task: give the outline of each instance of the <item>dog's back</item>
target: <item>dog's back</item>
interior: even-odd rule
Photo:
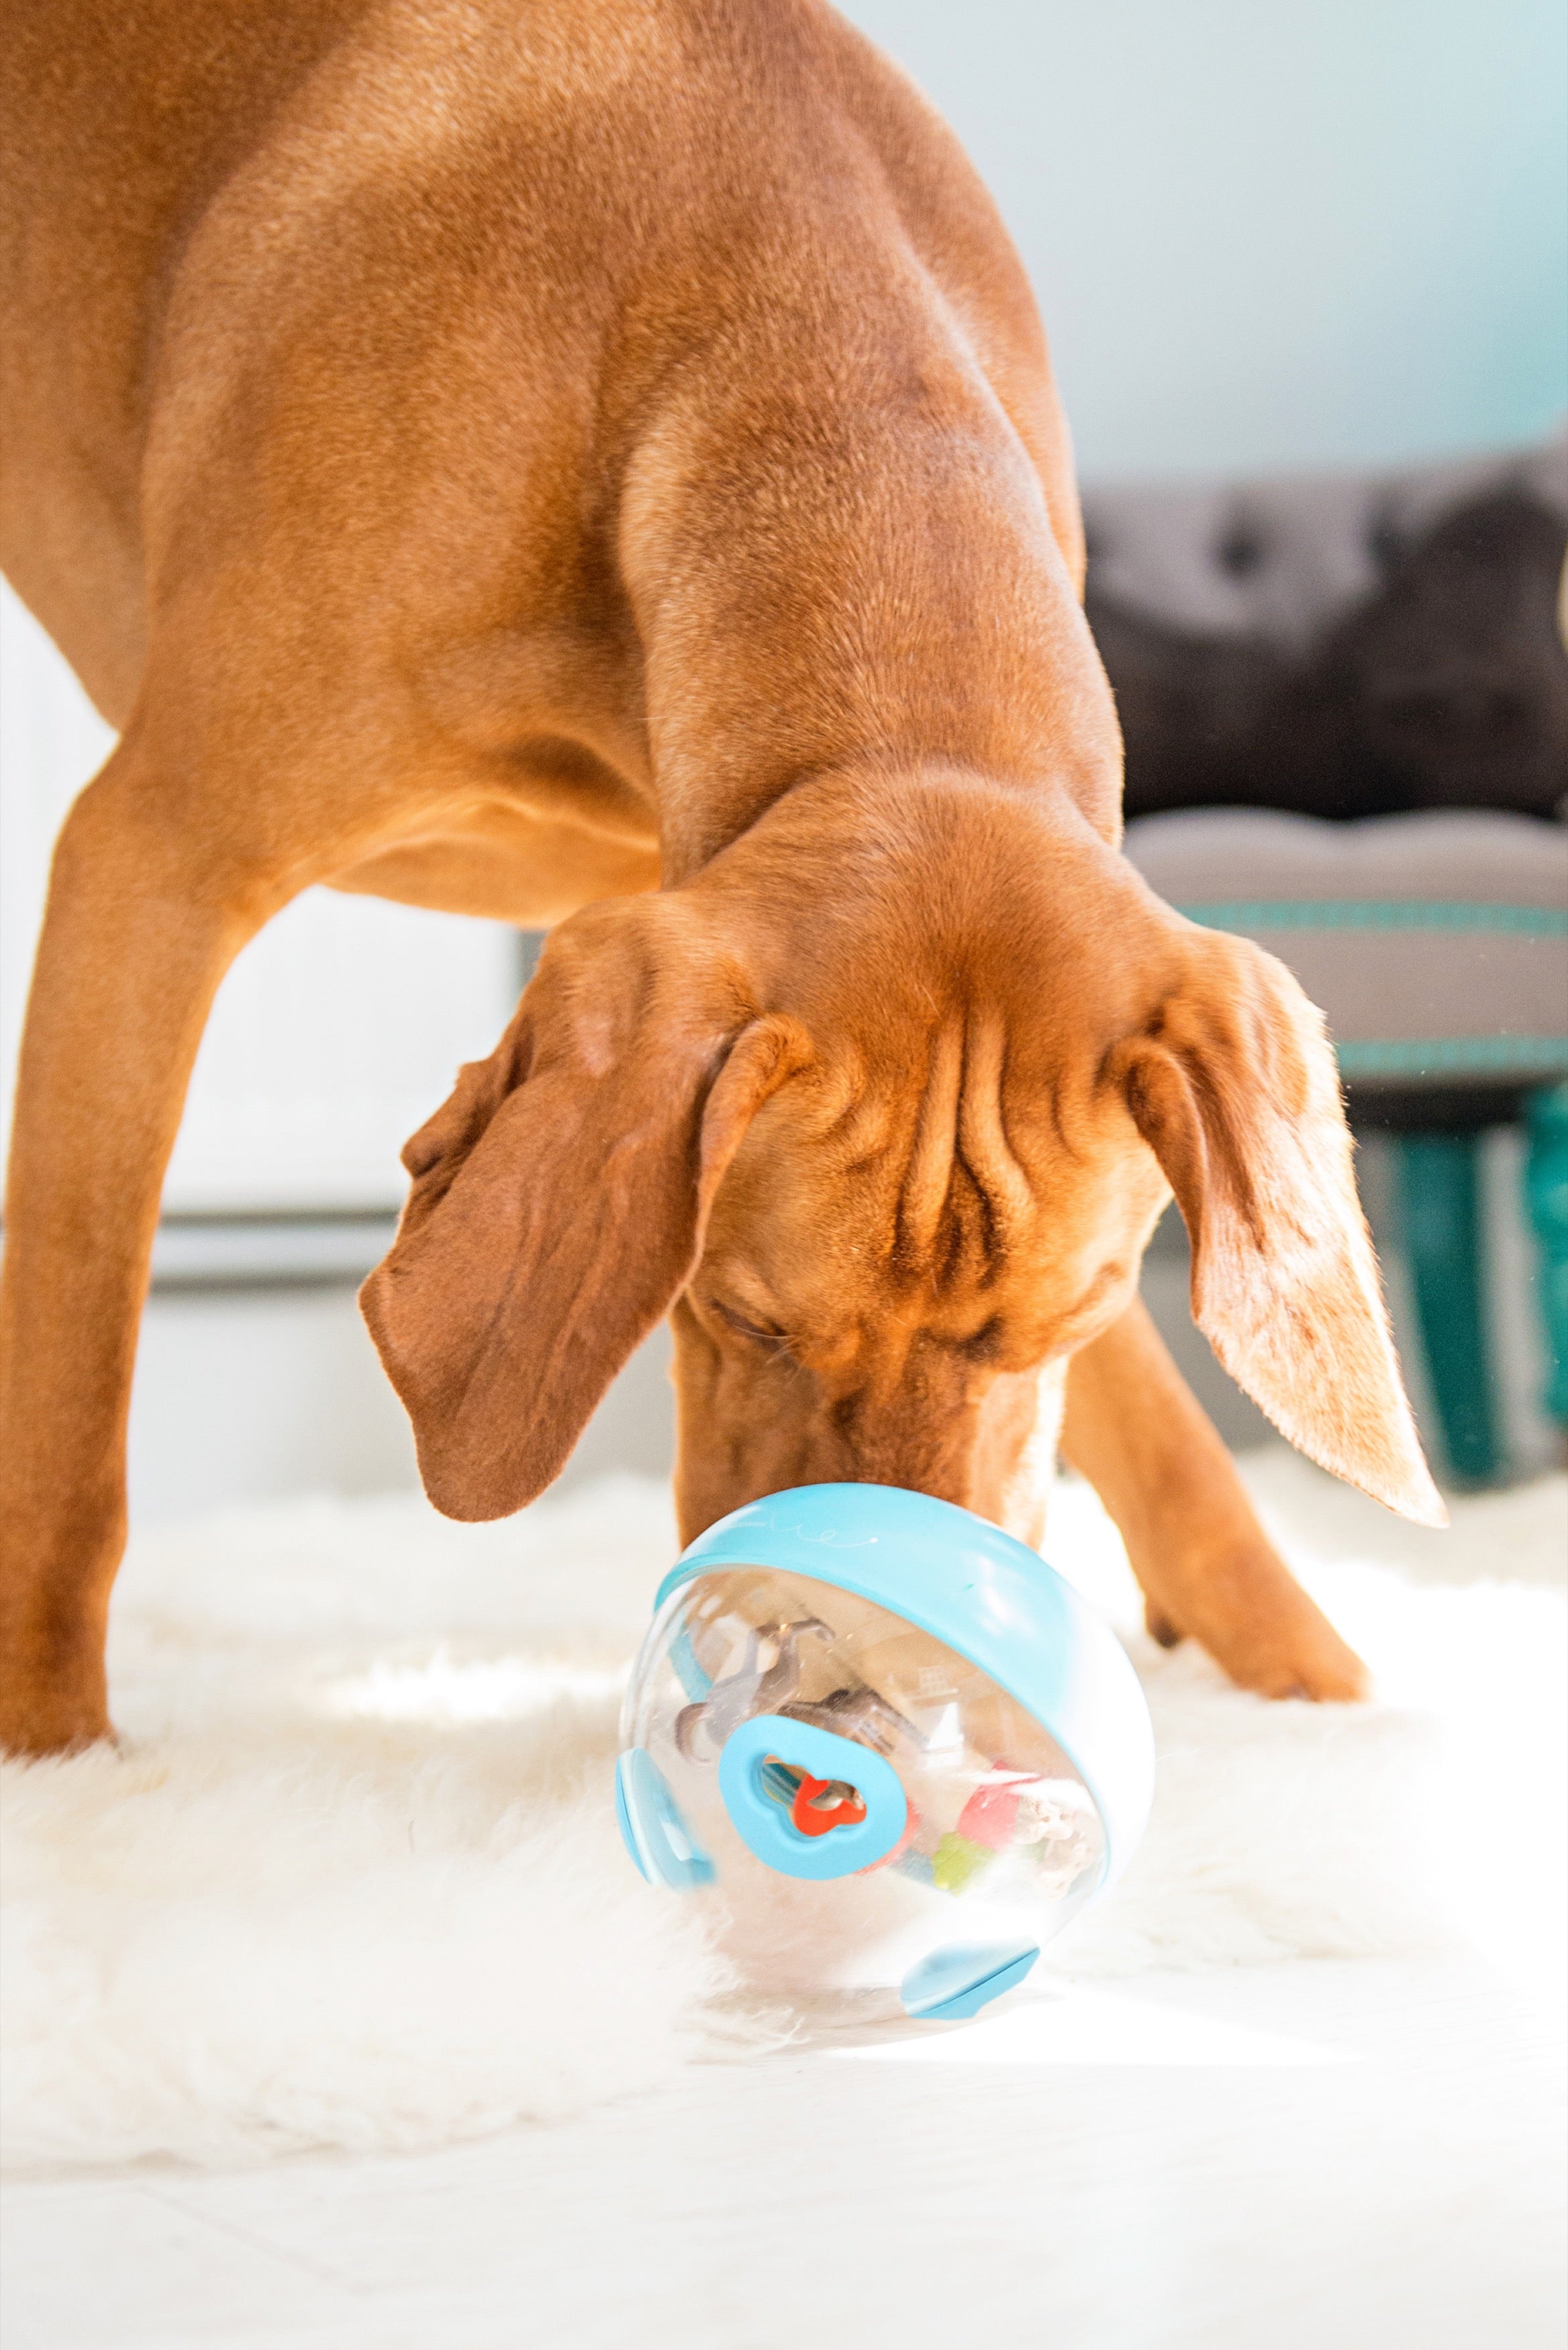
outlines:
[[[588,10],[569,0],[26,0],[14,12],[0,88],[0,132],[7,156],[0,290],[9,325],[0,372],[0,422],[7,452],[0,559],[114,723],[125,723],[140,678],[164,475],[204,443],[216,406],[268,400],[293,444],[286,496],[320,500],[363,463],[380,504],[446,406],[471,444],[489,433],[486,540],[494,540],[497,452],[525,441],[550,504],[566,471],[592,474],[676,368],[765,304],[805,351],[843,330],[846,270],[865,255],[867,322],[889,296],[889,209],[910,266],[950,304],[1050,490],[1053,524],[1075,569],[1082,567],[1076,501],[1033,304],[988,199],[947,130],[879,54],[815,0],[603,0]],[[536,488],[523,466],[507,485],[525,536]],[[202,527],[220,531],[208,476]]]

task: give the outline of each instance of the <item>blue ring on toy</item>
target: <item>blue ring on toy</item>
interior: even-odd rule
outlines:
[[[721,1752],[718,1769],[719,1788],[732,1824],[753,1854],[767,1866],[788,1877],[816,1881],[836,1879],[872,1866],[893,1850],[906,1831],[909,1806],[902,1784],[890,1764],[877,1751],[816,1726],[777,1715],[761,1715],[738,1725]],[[763,1766],[771,1755],[820,1780],[846,1782],[856,1788],[867,1813],[862,1822],[831,1827],[815,1838],[799,1831],[784,1804],[764,1791]]]
[[[1137,1676],[1110,1626],[1040,1555],[992,1523],[954,1504],[893,1486],[843,1483],[791,1489],[742,1506],[697,1537],[659,1586],[649,1642],[658,1643],[663,1609],[698,1575],[751,1566],[791,1571],[856,1594],[919,1627],[979,1667],[1044,1726],[1082,1778],[1099,1814],[1106,1842],[1105,1866],[1096,1891],[1102,1891],[1120,1875],[1140,1837],[1152,1799],[1155,1759],[1152,1723]]]

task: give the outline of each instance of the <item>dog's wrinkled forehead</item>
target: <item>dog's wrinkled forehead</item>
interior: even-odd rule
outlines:
[[[955,1343],[971,1344],[985,1331],[1006,1355],[1039,1359],[1090,1297],[1130,1267],[1165,1191],[1158,1169],[1131,1136],[1120,1099],[1097,1086],[1093,1043],[1075,1040],[1054,1052],[1044,1021],[1027,1035],[996,995],[977,993],[926,1018],[864,1024],[812,1037],[811,1055],[759,1112],[717,1195],[700,1274],[722,1305],[757,1326],[808,1336],[861,1316],[870,1325],[914,1320]]]

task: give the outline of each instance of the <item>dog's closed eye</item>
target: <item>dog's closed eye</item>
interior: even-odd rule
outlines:
[[[1005,1336],[1001,1317],[993,1315],[973,1334],[957,1343],[957,1351],[970,1361],[982,1364],[996,1361],[1003,1353]]]
[[[710,1296],[707,1301],[710,1310],[739,1336],[760,1344],[776,1347],[788,1344],[787,1334],[776,1326],[728,1305],[718,1298]]]

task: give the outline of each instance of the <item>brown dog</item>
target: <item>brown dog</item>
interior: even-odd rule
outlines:
[[[123,739],[63,829],[29,1010],[8,1201],[4,1309],[4,1736],[43,1752],[105,1732],[104,1620],[121,1541],[126,1399],[161,1178],[206,1012],[228,962],[274,911],[312,882],[559,929],[504,1042],[409,1147],[413,1196],[365,1311],[413,1421],[431,1495],[463,1517],[515,1510],[554,1477],[607,1381],[657,1318],[674,1310],[685,1530],[761,1491],[822,1476],[894,1481],[956,1499],[1030,1534],[1058,1430],[1123,1527],[1161,1638],[1192,1632],[1251,1688],[1350,1696],[1361,1669],[1279,1563],[1135,1297],[1140,1252],[1172,1187],[1193,1234],[1197,1315],[1229,1367],[1304,1451],[1410,1515],[1439,1515],[1397,1380],[1321,1024],[1278,963],[1162,908],[1120,858],[1116,718],[1079,605],[1084,554],[1066,440],[1030,293],[992,209],[951,139],[903,79],[815,0],[16,0],[5,48],[5,566]]]

